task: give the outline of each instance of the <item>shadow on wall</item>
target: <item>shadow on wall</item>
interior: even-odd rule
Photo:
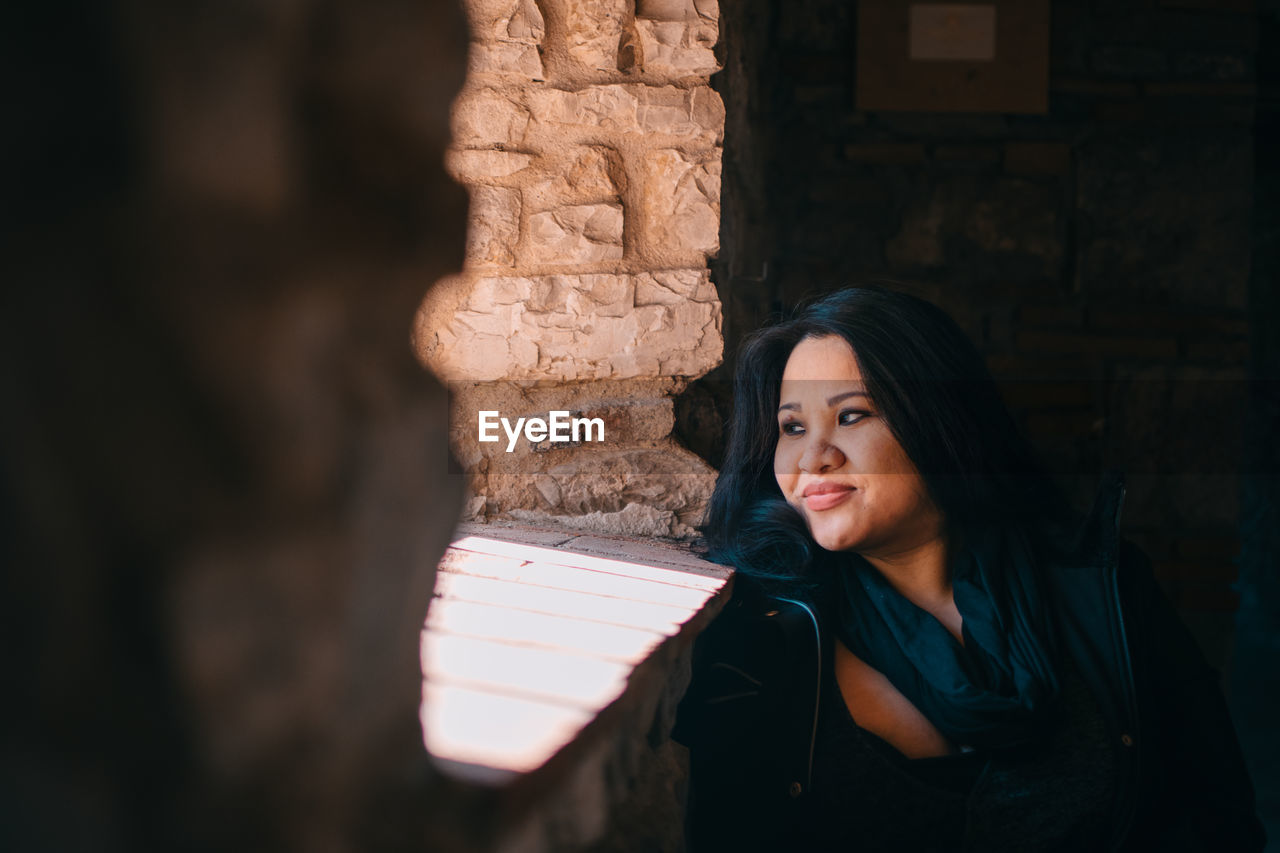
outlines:
[[[2,31],[6,121],[0,436],[0,553],[5,693],[0,789],[0,849],[419,849],[429,834],[421,803],[434,791],[419,728],[418,634],[460,499],[446,474],[447,401],[409,351],[411,319],[431,283],[461,267],[467,197],[442,171],[450,102],[462,82],[467,38],[460,10],[446,2],[167,3],[141,1],[13,9]]]

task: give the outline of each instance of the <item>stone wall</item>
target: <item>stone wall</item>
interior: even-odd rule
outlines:
[[[465,74],[465,20],[449,2],[170,2],[130,1],[16,9],[3,28],[7,123],[0,259],[0,628],[5,700],[0,707],[0,850],[446,850],[429,842],[457,819],[421,743],[419,638],[439,560],[455,523],[462,491],[448,475],[446,392],[416,361],[409,343],[414,313],[432,282],[461,268],[467,199],[441,166],[449,135],[449,107]]]
[[[686,536],[699,518],[713,480],[711,468],[672,439],[673,396],[719,362],[722,348],[720,303],[707,271],[707,257],[718,252],[723,106],[707,79],[717,68],[718,9],[714,0],[467,0],[472,40],[466,85],[454,106],[454,137],[447,168],[471,193],[465,272],[433,292],[419,314],[416,341],[420,356],[454,390],[454,445],[472,491],[469,518],[549,519],[615,532]],[[477,441],[477,413],[484,408],[514,419],[561,410],[605,420],[605,444],[566,447],[522,444],[515,453]]]
[[[1124,515],[1126,530],[1150,552],[1162,580],[1218,663],[1226,659],[1235,591],[1244,381],[1251,321],[1249,279],[1256,21],[1251,4],[1189,0],[1056,0],[1051,5],[1049,107],[1047,115],[875,113],[855,109],[857,5],[834,0],[746,0],[726,24],[727,70],[715,80],[727,104],[725,203],[748,207],[726,216],[715,279],[728,313],[728,349],[771,314],[791,310],[801,299],[851,282],[905,282],[952,313],[985,353],[1021,421],[1080,506],[1088,505],[1098,473],[1109,466],[1127,470],[1131,487]],[[701,393],[713,399],[725,396],[713,382]]]

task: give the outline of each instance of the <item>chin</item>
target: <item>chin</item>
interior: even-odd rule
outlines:
[[[828,551],[846,551],[855,549],[861,538],[847,531],[824,530],[820,528],[816,532],[810,524],[810,533],[814,540],[819,546]]]
[[[811,515],[800,502],[790,501],[803,518],[810,535],[817,545],[827,551],[846,551],[855,549],[865,538],[855,519],[834,517],[824,514]]]

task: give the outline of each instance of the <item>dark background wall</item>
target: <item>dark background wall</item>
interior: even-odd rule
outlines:
[[[1051,4],[1049,109],[1046,115],[952,114],[860,111],[855,107],[857,4],[836,0],[748,0],[725,11],[722,26],[724,71],[713,79],[727,103],[722,248],[713,273],[726,309],[727,364],[685,399],[686,437],[715,464],[722,447],[699,424],[714,423],[727,412],[733,351],[743,335],[806,298],[851,282],[894,281],[939,303],[959,321],[985,354],[1015,413],[1078,505],[1087,507],[1100,472],[1113,466],[1128,473],[1125,531],[1152,556],[1157,575],[1212,660],[1223,669],[1263,798],[1276,815],[1275,662],[1280,646],[1276,524],[1277,351],[1275,119],[1275,5],[1205,0],[1055,0]]]
[[[1259,788],[1259,800],[1273,848],[1280,844],[1280,727],[1275,722],[1280,713],[1280,508],[1280,334],[1276,334],[1280,319],[1280,144],[1280,3],[1270,0],[1259,4],[1258,94],[1255,125],[1255,187],[1250,298],[1251,334],[1250,406],[1246,429],[1244,474],[1241,500],[1240,606],[1238,610],[1232,696],[1232,709]]]

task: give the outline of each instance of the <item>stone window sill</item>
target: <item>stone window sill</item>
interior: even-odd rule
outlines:
[[[514,525],[463,524],[442,560],[435,593],[422,636],[424,743],[440,771],[463,789],[488,802],[492,822],[474,842],[481,849],[564,849],[589,844],[603,836],[638,774],[643,774],[644,752],[664,746],[674,720],[675,708],[687,685],[693,640],[728,600],[733,570],[698,559],[679,547],[658,542]]]

